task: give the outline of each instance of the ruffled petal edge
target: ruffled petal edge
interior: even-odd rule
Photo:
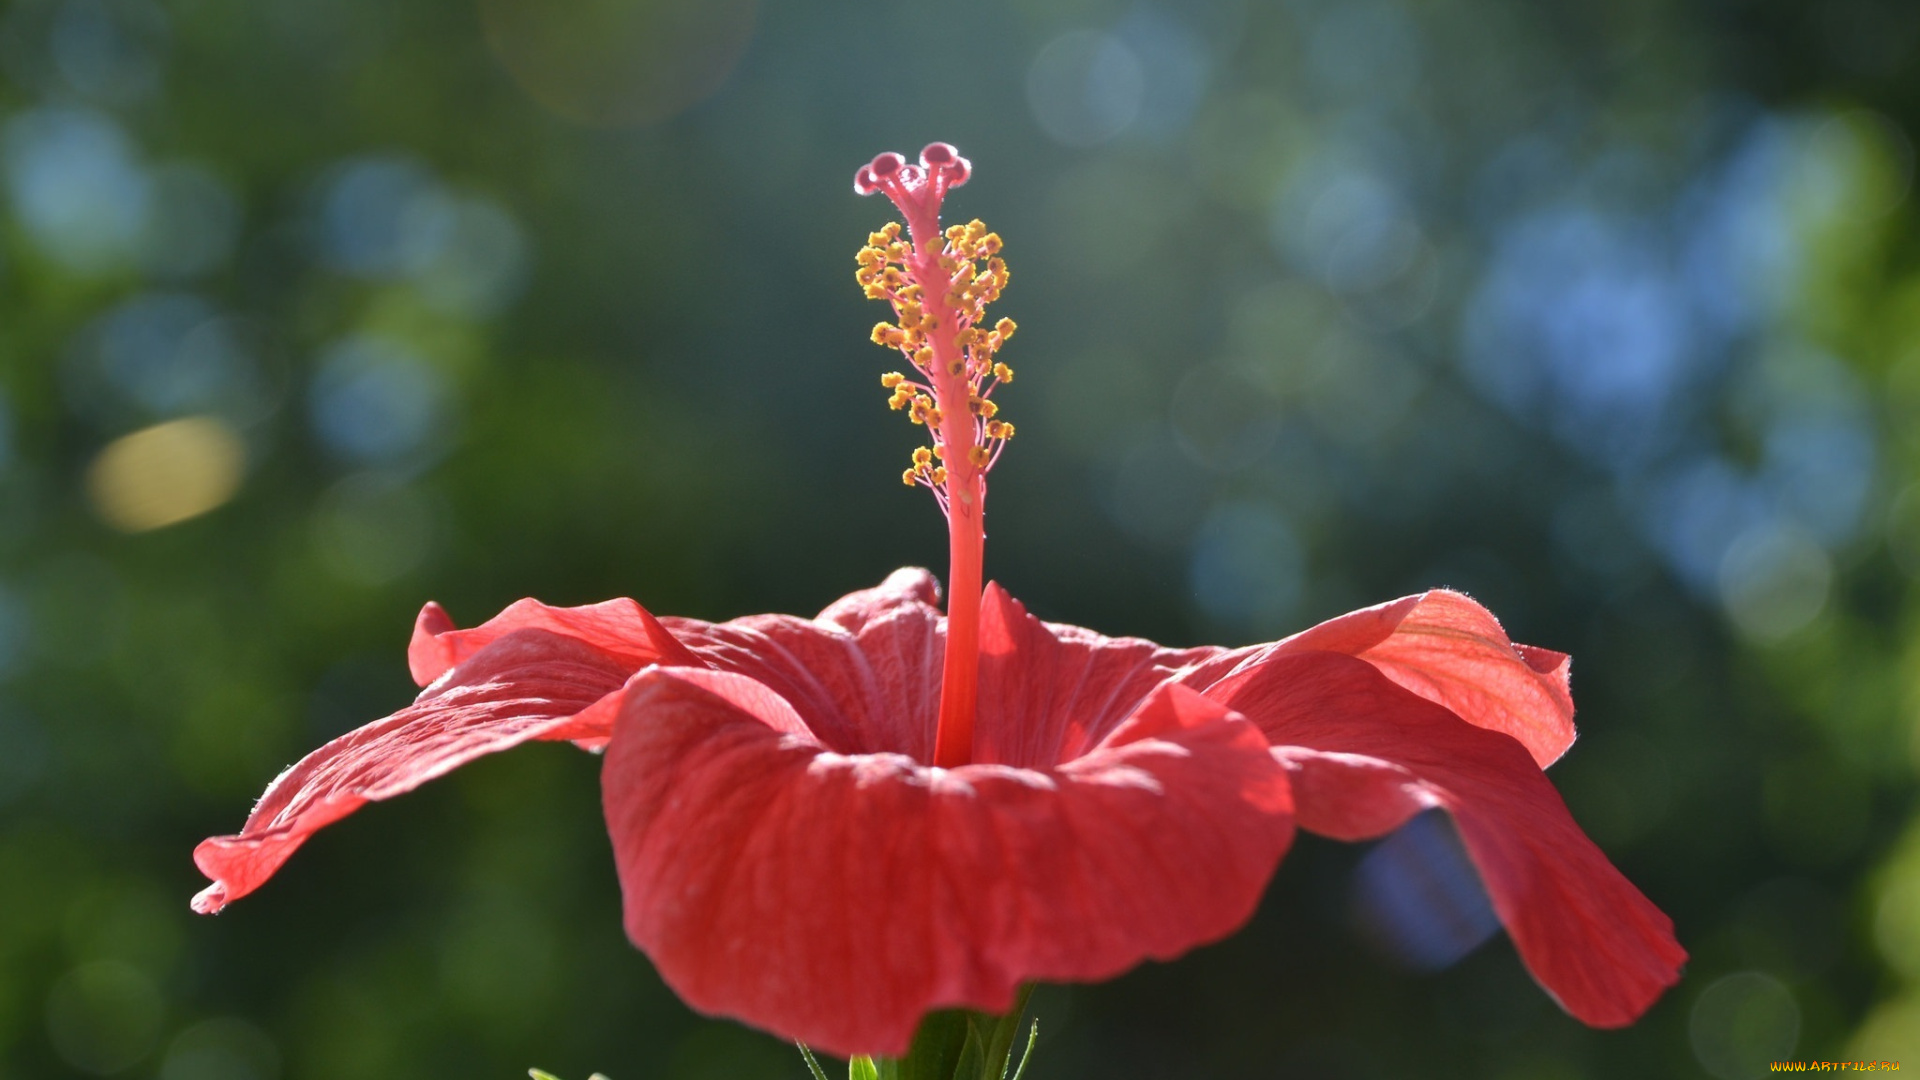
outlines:
[[[239,833],[206,839],[193,852],[196,864],[213,882],[191,901],[195,911],[211,914],[262,886],[312,834],[371,802],[395,797],[474,760],[532,740],[602,740],[610,729],[613,713],[609,699],[631,675],[629,662],[572,638],[540,629],[522,628],[494,639],[450,670],[408,707],[324,744],[282,773],[266,790]]]
[[[556,607],[525,597],[477,627],[460,630],[439,603],[428,602],[418,615],[408,649],[409,670],[418,685],[425,687],[499,638],[521,629],[537,629],[572,638],[624,662],[631,671],[655,662],[699,666],[701,662],[645,608],[629,598],[619,598],[579,607]]]
[[[1512,642],[1491,612],[1461,592],[1437,589],[1336,617],[1239,659],[1233,669],[1218,681],[1223,687],[1244,680],[1271,658],[1321,650],[1356,656],[1371,663],[1399,685],[1446,708],[1472,725],[1510,735],[1524,745],[1542,769],[1558,759],[1576,739],[1568,654]]]

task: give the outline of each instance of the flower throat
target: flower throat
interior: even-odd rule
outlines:
[[[986,327],[985,308],[1004,290],[1010,274],[1000,256],[1001,240],[978,220],[941,230],[940,209],[946,192],[967,182],[971,166],[950,144],[930,143],[915,166],[896,153],[882,153],[856,173],[854,187],[861,196],[884,192],[906,218],[906,238],[894,222],[871,234],[858,255],[857,280],[869,298],[889,301],[896,320],[875,325],[874,342],[900,351],[912,372],[889,371],[880,382],[892,393],[887,403],[930,431],[932,445],[916,448],[902,482],[929,488],[948,520],[950,548],[947,606],[948,624],[933,765],[951,768],[971,762],[977,695],[986,477],[1014,432],[1013,425],[999,418],[994,390],[1013,379],[1013,370],[994,357],[1016,328],[1011,318]]]

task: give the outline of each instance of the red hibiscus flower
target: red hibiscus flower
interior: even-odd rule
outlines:
[[[937,208],[969,168],[951,147],[935,143],[915,167],[886,154],[859,172],[857,190],[886,192],[908,217],[910,242],[890,225],[861,253],[859,283],[898,315],[874,339],[901,351],[919,378],[888,374],[894,402],[933,434],[903,479],[932,488],[952,524],[948,611],[931,573],[908,568],[807,618],[761,614],[719,624],[653,616],[630,599],[562,609],[523,599],[483,625],[462,631],[434,604],[421,611],[407,659],[424,691],[411,706],[319,748],[273,782],[238,835],[203,841],[194,859],[213,882],[193,903],[208,913],[260,887],[316,829],[486,755],[531,740],[565,740],[604,753],[602,792],[630,936],[687,1004],[843,1055],[904,1053],[927,1012],[951,1006],[1005,1013],[1025,983],[1099,980],[1231,934],[1250,917],[1297,827],[1348,841],[1382,836],[1429,807],[1447,810],[1528,970],[1571,1014],[1596,1027],[1629,1024],[1675,981],[1684,958],[1667,920],[1580,831],[1542,771],[1574,740],[1566,655],[1510,643],[1491,614],[1464,596],[1440,590],[1355,612],[1271,645],[1175,649],[1037,620],[996,585],[979,586],[986,474],[1013,433],[991,396],[1014,375],[995,355],[1014,330],[1008,319],[987,330],[981,310],[1006,284],[998,238],[976,223],[940,231]]]

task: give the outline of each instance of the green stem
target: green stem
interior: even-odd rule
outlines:
[[[1019,1064],[1013,1075],[1012,1080],[1022,1080],[1035,1045],[1037,1041],[1038,1027],[1037,1017],[1032,1023],[1028,1039]]]

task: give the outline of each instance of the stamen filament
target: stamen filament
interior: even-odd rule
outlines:
[[[948,478],[943,506],[949,525],[948,623],[933,764],[950,769],[971,762],[977,697],[980,606],[983,592],[985,478],[966,452],[952,453],[954,447],[970,449],[978,444],[977,433],[969,429],[961,439],[961,424],[974,429],[976,418],[965,408],[943,406],[937,439],[945,447]],[[966,403],[971,387],[956,342],[962,318],[943,297],[931,301],[933,329],[928,336],[934,359],[924,370],[940,403]],[[923,215],[908,214],[908,227],[915,247],[914,270],[918,280],[938,280],[944,241],[935,204]],[[958,366],[961,374],[949,374]]]

